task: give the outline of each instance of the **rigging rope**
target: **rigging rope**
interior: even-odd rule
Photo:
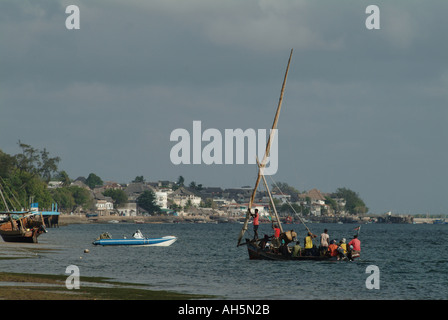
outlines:
[[[301,215],[296,212],[294,208],[289,201],[285,198],[285,200],[287,203],[291,208],[294,212],[296,216],[298,216],[300,220],[305,227],[308,231],[308,232],[312,233],[311,231],[305,223],[304,220]],[[272,181],[272,182],[278,190],[282,193],[283,193],[282,191],[277,184],[273,179],[271,175],[270,177]]]
[[[1,176],[0,178],[3,183],[2,185],[0,182],[0,188],[2,188],[5,192],[6,200],[4,201],[8,200],[13,208],[14,211],[17,211],[12,200],[7,196],[6,191],[7,191],[11,194],[19,208],[22,206],[18,200],[17,199],[14,193],[8,186],[5,181]]]

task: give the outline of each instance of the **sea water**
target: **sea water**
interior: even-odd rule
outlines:
[[[362,225],[359,236],[362,248],[361,257],[353,262],[321,261],[279,261],[249,260],[246,246],[235,246],[242,224],[157,224],[108,223],[104,224],[76,224],[49,229],[47,233],[40,236],[38,244],[5,243],[0,241],[0,254],[4,257],[22,257],[26,259],[0,259],[0,270],[6,272],[65,274],[67,266],[74,265],[79,268],[81,280],[83,276],[100,276],[123,282],[145,284],[152,290],[168,290],[185,293],[213,295],[220,299],[292,299],[296,300],[317,299],[360,299],[364,300],[377,299],[448,299],[448,225],[376,224]],[[114,238],[130,237],[139,228],[146,237],[176,236],[179,240],[169,247],[129,247],[123,246],[111,247],[95,246],[91,243],[103,232],[110,232]],[[354,224],[309,224],[310,229],[319,236],[326,227],[331,239],[346,238],[348,242],[356,232]],[[302,244],[307,230],[302,225],[284,225],[284,230],[295,230]],[[370,275],[369,266],[377,266],[376,288],[367,285]],[[261,224],[258,232],[260,236],[273,234],[270,224]],[[250,225],[246,236],[253,236]]]

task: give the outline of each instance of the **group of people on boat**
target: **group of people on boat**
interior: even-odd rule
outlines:
[[[324,229],[324,232],[320,236],[320,244],[318,248],[312,240],[318,237],[309,231],[304,241],[305,245],[303,252],[298,240],[293,248],[293,254],[299,255],[312,256],[327,256],[334,257],[338,260],[352,259],[360,256],[361,246],[361,242],[358,238],[358,234],[354,235],[352,240],[347,244],[345,238],[342,238],[339,242],[335,239],[331,240],[328,233],[328,229]]]
[[[284,255],[291,255],[291,257],[308,256],[325,256],[339,260],[352,260],[360,256],[361,246],[361,242],[358,238],[358,235],[354,235],[352,240],[347,244],[345,237],[338,241],[335,239],[329,240],[328,232],[327,228],[321,235],[321,242],[318,247],[312,240],[318,237],[309,231],[304,240],[304,247],[301,246],[299,240],[293,239],[294,246],[289,246],[284,237],[277,231],[277,236],[267,237],[260,242],[260,248],[264,250],[272,250]],[[272,240],[270,244],[267,242],[268,238]]]
[[[291,257],[308,256],[326,256],[340,260],[352,260],[360,256],[361,246],[361,242],[358,238],[358,234],[354,235],[352,240],[347,245],[345,237],[338,242],[336,239],[330,241],[330,237],[328,233],[328,229],[324,229],[324,231],[320,236],[320,244],[318,247],[313,241],[317,236],[308,230],[308,233],[304,240],[304,247],[302,248],[299,241],[297,239],[297,235],[293,230],[282,233],[278,225],[273,223],[274,234],[271,236],[265,235],[263,239],[260,240],[258,245],[260,249],[278,253],[284,255],[290,255]],[[258,241],[259,214],[257,208],[253,214],[254,240]],[[295,243],[292,247],[287,244],[295,242]]]

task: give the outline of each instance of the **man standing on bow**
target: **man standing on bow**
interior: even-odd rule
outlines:
[[[259,216],[258,209],[255,209],[255,214],[251,214],[251,215],[254,219],[253,221],[254,235],[254,239],[257,240],[258,238],[258,234],[259,220]]]

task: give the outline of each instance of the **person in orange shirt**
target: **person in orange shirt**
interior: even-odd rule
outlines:
[[[330,245],[328,247],[328,251],[332,257],[338,256],[338,250],[337,252],[338,247],[336,243],[336,240],[332,240]]]

